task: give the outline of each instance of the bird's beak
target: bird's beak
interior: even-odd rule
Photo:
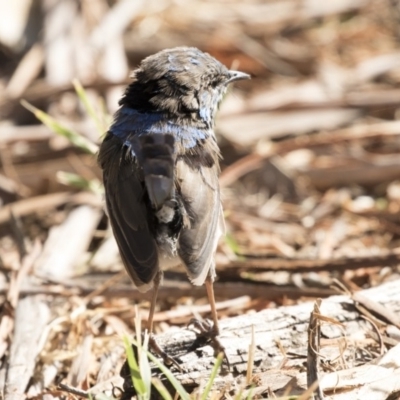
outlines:
[[[249,79],[252,77],[250,75],[243,72],[230,70],[229,73],[229,78],[227,82],[228,83],[229,83],[240,80]]]

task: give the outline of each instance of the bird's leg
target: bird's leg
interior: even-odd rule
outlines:
[[[157,297],[159,288],[162,278],[162,273],[160,270],[156,275],[153,281],[153,290],[150,308],[148,320],[148,326],[149,334],[152,335],[153,333],[153,322],[156,304],[157,302]]]
[[[213,284],[213,279],[212,281],[210,274],[206,279],[205,284],[207,292],[208,299],[211,309],[213,323],[212,332],[215,336],[218,336],[220,332],[219,329],[218,315],[217,314],[215,299]]]
[[[214,294],[213,281],[212,277],[209,274],[205,281],[206,291],[207,289],[207,295],[211,310],[213,325],[212,325],[207,321],[201,321],[197,319],[192,319],[189,324],[198,329],[200,337],[203,337],[210,341],[214,344],[214,348],[218,353],[221,352],[223,353],[229,368],[229,361],[226,355],[225,347],[223,346],[218,337],[220,333],[219,327],[218,316],[216,308],[215,298]]]
[[[168,355],[160,346],[157,341],[153,332],[153,322],[158,292],[159,288],[162,278],[162,273],[160,270],[155,277],[153,281],[153,291],[150,308],[148,320],[149,338],[149,344],[153,351],[163,359],[165,365],[174,365],[180,370],[182,370],[178,362],[173,358]]]

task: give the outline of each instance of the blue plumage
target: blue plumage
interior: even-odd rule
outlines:
[[[176,142],[180,143],[185,148],[189,149],[195,147],[200,140],[204,140],[211,136],[211,132],[205,128],[200,128],[187,124],[183,124],[168,118],[165,113],[155,112],[142,112],[126,107],[122,107],[117,113],[116,117],[109,130],[113,134],[129,144],[131,143],[133,137],[137,135],[139,136],[149,134],[170,134],[174,135]]]

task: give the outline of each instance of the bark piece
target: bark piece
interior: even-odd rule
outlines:
[[[101,211],[84,205],[72,211],[62,225],[54,227],[51,230],[42,254],[36,265],[36,272],[39,276],[57,279],[61,281],[76,274],[76,270],[79,266],[78,262],[82,260],[82,256],[87,249],[93,236],[93,233],[96,228],[101,217]]]
[[[42,333],[50,319],[50,310],[47,304],[41,296],[31,296],[20,300],[16,312],[14,338],[10,349],[9,364],[6,377],[5,392],[5,400],[14,400],[25,399],[25,391],[30,380],[33,374],[36,363],[36,358],[41,350],[39,344]]]
[[[288,388],[291,394],[302,394],[307,387],[305,367],[307,356],[309,318],[315,304],[309,302],[297,305],[264,310],[260,312],[222,320],[220,340],[225,349],[231,368],[224,364],[214,384],[215,391],[229,387],[246,386],[245,379],[252,326],[255,332],[255,344],[253,381],[257,386],[253,394],[273,391],[277,396],[283,395]],[[318,318],[321,324],[321,346],[319,354],[322,361],[319,366],[322,378],[328,372],[324,366],[340,371],[366,363],[359,358],[367,347],[370,353],[379,353],[379,345],[369,337],[370,325],[361,317],[352,299],[346,296],[333,296],[322,301]],[[157,336],[158,342],[169,355],[181,362],[182,372],[174,370],[174,375],[188,390],[192,390],[204,381],[208,381],[214,361],[214,350],[209,344],[200,342],[192,331],[182,329]],[[399,281],[394,281],[373,289],[362,291],[362,295],[398,313],[400,302]],[[129,379],[125,374],[125,368],[120,372],[125,379],[125,388],[129,386]],[[321,385],[322,389],[329,389],[329,385]]]

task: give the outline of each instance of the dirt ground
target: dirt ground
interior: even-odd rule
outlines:
[[[59,388],[61,383],[85,392],[94,387],[109,394],[111,385],[121,386],[120,370],[125,358],[122,335],[134,332],[135,314],[146,324],[150,293],[143,294],[134,289],[125,273],[104,212],[100,172],[94,153],[116,110],[130,73],[145,56],[166,48],[187,45],[205,50],[229,67],[249,73],[253,79],[238,83],[228,94],[217,116],[216,131],[223,156],[221,182],[227,233],[218,246],[216,293],[221,320],[285,306],[293,306],[339,294],[350,296],[359,291],[400,282],[400,2],[396,0],[287,0],[211,1],[22,0],[0,3],[0,386],[5,399],[73,399],[78,397]],[[156,311],[156,332],[161,334],[186,325],[193,316],[210,317],[204,288],[192,288],[183,269],[166,271]],[[385,305],[393,319],[374,312],[375,335],[360,339],[356,346],[364,355],[360,360],[334,367],[343,370],[373,362],[399,344],[400,297]],[[32,106],[53,117],[44,126],[32,112]],[[395,399],[400,389],[391,386],[384,399]],[[275,391],[266,389],[257,396],[273,398]],[[83,147],[66,138],[85,138]],[[76,95],[77,81],[83,86],[85,95]],[[322,373],[334,370],[323,362]],[[228,398],[229,390],[219,396]]]

